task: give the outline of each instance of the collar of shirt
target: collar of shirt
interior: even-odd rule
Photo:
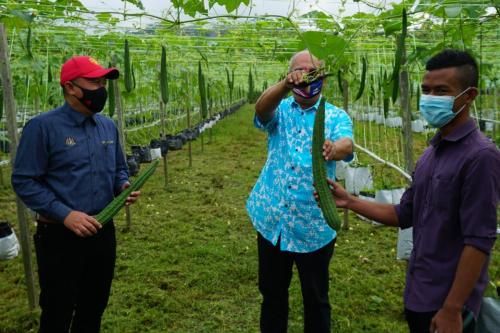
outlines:
[[[432,146],[436,147],[441,141],[457,142],[458,141],[465,137],[476,129],[476,127],[475,123],[473,119],[469,119],[468,121],[457,128],[447,136],[443,138],[440,131],[432,138],[430,142]]]
[[[65,102],[65,103],[62,108],[62,112],[63,112],[79,126],[81,126],[87,119],[91,119],[92,124],[96,124],[95,115],[89,116],[87,116],[71,107],[68,102]]]
[[[293,108],[297,108],[302,111],[304,112],[308,112],[315,111],[318,109],[321,99],[322,95],[320,95],[316,103],[312,106],[306,109],[302,109],[300,105],[296,102],[294,98],[291,104]]]

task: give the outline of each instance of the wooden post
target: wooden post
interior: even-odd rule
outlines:
[[[413,143],[411,123],[412,122],[411,115],[410,105],[409,90],[409,80],[407,67],[406,60],[405,48],[403,45],[402,65],[402,69],[399,75],[400,85],[400,101],[402,112],[402,123],[403,143],[404,147],[403,148],[405,160],[405,168],[407,172],[411,174],[413,170],[414,166],[413,157]]]
[[[3,175],[3,172],[1,164],[0,166],[0,188],[6,187],[5,186]]]
[[[114,88],[116,109],[118,122],[118,127],[120,143],[121,148],[124,156],[126,157],[126,141],[124,128],[125,128],[123,113],[123,109],[120,90],[118,81],[113,86]],[[131,219],[130,206],[125,206],[126,214],[126,231],[130,230],[131,226]],[[115,66],[117,62],[116,59],[116,54],[113,58],[113,66]]]
[[[12,80],[8,58],[8,52],[7,35],[3,23],[0,23],[0,65],[1,75],[4,93],[4,101],[8,133],[10,141],[10,155],[12,166],[14,164],[18,141],[15,102],[12,84]],[[30,309],[34,309],[37,302],[35,292],[35,285],[32,264],[32,258],[31,254],[29,230],[27,223],[25,212],[25,207],[21,200],[16,195],[17,218],[18,218],[21,245],[27,290],[28,294],[28,300]]]
[[[192,167],[192,147],[191,140],[188,141],[188,145],[189,163],[189,167]],[[187,109],[187,126],[188,130],[191,126],[190,125],[190,106],[188,106]]]
[[[204,152],[204,140],[203,133],[200,133],[201,147],[201,151]]]
[[[37,113],[41,113],[40,100],[40,93],[36,93],[34,102],[34,106],[35,110],[33,110]],[[37,90],[39,89],[38,87]]]
[[[479,80],[478,84],[479,96],[478,95],[479,101],[479,118],[478,122],[479,126],[479,129],[484,132],[485,130],[485,124],[483,118],[483,94],[485,93],[484,86],[483,73],[484,75],[483,68],[483,26],[481,21],[479,22],[480,32],[479,37],[480,41],[479,52]]]
[[[187,105],[187,127],[188,129],[191,127],[190,110],[191,104],[189,101],[191,100],[188,98],[186,99]],[[188,143],[189,166],[190,167],[192,167],[192,147],[191,140],[189,140]],[[188,74],[186,73],[185,79],[186,83],[186,87],[189,87],[189,83]],[[193,91],[191,91],[192,95],[193,97]]]
[[[343,98],[343,108],[346,113],[349,114],[349,88],[348,81],[345,79],[342,80]],[[349,217],[348,212],[349,212],[347,208],[343,208],[343,228],[347,230],[349,229]]]
[[[497,116],[498,112],[498,104],[497,106],[498,100],[498,88],[495,80],[494,90],[493,109],[494,110],[493,115],[493,120],[496,121]],[[493,131],[492,136],[495,141],[496,139],[496,132],[497,124],[496,122],[493,122]]]
[[[211,96],[208,100],[208,118],[212,119],[212,99]],[[209,128],[208,131],[208,143],[212,143],[212,128]]]
[[[160,136],[164,138],[165,138],[166,134],[166,106],[163,102],[160,95],[160,102],[159,100],[160,107],[161,127],[161,132]],[[167,188],[168,182],[168,161],[167,154],[166,154],[164,155],[163,156],[163,162],[164,176],[165,188]]]
[[[342,80],[343,96],[343,108],[346,113],[349,113],[349,103],[348,99],[349,97],[349,93],[348,89],[349,89],[348,81],[345,79]]]
[[[168,169],[167,164],[168,158],[167,160],[167,155],[166,153],[163,157],[163,162],[164,174],[165,188],[167,188],[168,182]]]

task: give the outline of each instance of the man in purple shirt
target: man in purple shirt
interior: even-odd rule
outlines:
[[[496,239],[497,219],[497,209],[500,193],[500,150],[478,130],[469,115],[469,108],[478,93],[478,74],[476,62],[468,53],[454,50],[445,50],[429,60],[426,65],[426,72],[423,78],[420,111],[430,125],[439,129],[416,165],[412,183],[403,196],[399,205],[382,204],[364,201],[349,194],[339,185],[330,181],[337,206],[345,208],[387,225],[405,228],[413,226],[413,238],[414,246],[409,262],[404,299],[406,317],[411,333],[451,333],[474,332],[474,320],[479,312],[482,296],[487,284],[487,275],[490,253]]]

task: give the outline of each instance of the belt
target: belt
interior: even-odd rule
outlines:
[[[35,219],[38,223],[51,224],[62,224],[58,222],[52,219],[51,219],[39,214],[40,213],[36,213],[35,215]]]

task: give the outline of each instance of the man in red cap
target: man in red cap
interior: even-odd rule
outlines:
[[[114,270],[116,254],[115,228],[112,222],[102,226],[93,216],[100,212],[116,195],[129,186],[127,165],[120,145],[117,128],[112,120],[99,114],[107,100],[106,79],[118,79],[119,73],[115,68],[104,69],[93,58],[86,56],[74,56],[62,66],[60,79],[65,101],[63,106],[32,118],[25,126],[19,145],[12,175],[12,185],[17,194],[29,208],[36,212],[37,228],[34,238],[38,265],[41,315],[39,333],[99,332],[101,319],[108,301]],[[131,204],[136,201],[140,193],[134,191],[126,203]]]

